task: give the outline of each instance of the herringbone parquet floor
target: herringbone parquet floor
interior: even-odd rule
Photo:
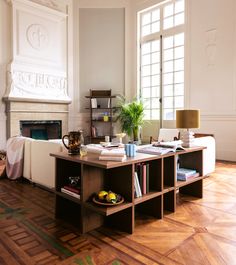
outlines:
[[[58,264],[63,265],[77,264],[81,265],[86,264],[110,264],[114,265],[129,264],[159,264],[212,265],[223,264],[231,265],[236,264],[236,163],[217,162],[216,172],[204,181],[204,195],[202,199],[198,199],[191,197],[178,197],[178,206],[175,213],[166,213],[164,219],[160,220],[142,216],[137,218],[135,233],[131,235],[104,228],[98,229],[84,235],[80,235],[76,228],[64,222],[54,219],[54,198],[53,194],[27,183],[17,182],[12,182],[6,179],[0,179],[0,265],[31,265],[35,264],[48,265]]]

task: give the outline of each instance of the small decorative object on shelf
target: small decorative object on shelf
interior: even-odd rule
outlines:
[[[124,198],[122,196],[111,191],[105,191],[103,190],[98,193],[98,194],[93,197],[93,202],[100,205],[107,206],[117,205],[122,203],[124,202]]]
[[[80,176],[71,176],[67,179],[69,179],[69,183],[67,184],[62,187],[61,188],[61,192],[74,197],[80,199],[80,192],[81,188],[80,183]]]

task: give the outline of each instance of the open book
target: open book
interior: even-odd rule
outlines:
[[[142,153],[158,155],[163,155],[171,152],[175,152],[185,150],[181,145],[172,145],[161,143],[152,143],[154,144],[138,149],[137,152]]]

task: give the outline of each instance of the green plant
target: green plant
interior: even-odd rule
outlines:
[[[130,102],[126,102],[126,100],[122,97],[120,101],[120,103],[118,103],[118,115],[117,117],[120,122],[122,131],[123,132],[127,133],[130,138],[133,134],[133,140],[138,142],[139,138],[139,130],[144,123],[144,106],[143,102],[135,99]]]

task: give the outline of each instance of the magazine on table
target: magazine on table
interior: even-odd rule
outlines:
[[[179,141],[175,141],[171,142],[155,142],[150,145],[144,147],[137,150],[137,152],[142,153],[158,155],[162,155],[173,152],[182,151],[186,149],[180,145]]]

